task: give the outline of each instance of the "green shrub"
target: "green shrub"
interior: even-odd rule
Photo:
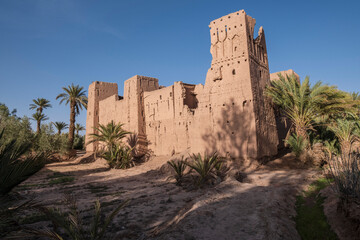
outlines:
[[[17,144],[32,144],[34,139],[34,135],[31,129],[31,124],[29,118],[25,117],[21,118],[16,115],[16,110],[13,110],[11,113],[5,104],[0,103],[0,127],[3,131],[3,135],[0,144],[7,143],[16,138]]]
[[[41,131],[35,138],[32,149],[37,153],[41,153],[45,156],[50,156],[57,153],[66,154],[69,149],[69,145],[68,141],[67,134],[55,134],[55,133],[51,124],[43,124],[41,128]]]
[[[83,150],[84,148],[85,137],[84,136],[76,135],[74,140],[73,149],[79,150]]]
[[[46,229],[25,228],[25,234],[40,237],[45,237],[58,240],[68,239],[79,240],[93,240],[108,239],[110,236],[105,237],[109,226],[113,220],[123,208],[127,205],[129,201],[125,201],[115,208],[111,213],[104,216],[101,211],[101,205],[98,200],[95,202],[93,219],[91,223],[85,223],[78,209],[77,204],[74,198],[68,196],[66,200],[70,212],[63,212],[58,209],[56,209],[39,206],[36,208],[49,219],[55,227],[54,230]]]
[[[135,165],[134,158],[133,153],[132,155],[133,148],[119,144],[115,144],[110,150],[105,150],[100,153],[100,156],[104,158],[108,163],[111,168],[117,168],[124,169],[132,167]]]
[[[191,157],[192,161],[186,163],[188,166],[198,174],[198,182],[197,180],[198,185],[202,185],[207,182],[217,178],[217,173],[216,168],[220,169],[219,168],[222,161],[219,156],[215,153],[209,156],[205,155],[204,156],[203,158],[200,154],[193,154]]]
[[[167,162],[172,168],[174,171],[174,176],[177,185],[181,185],[182,183],[183,178],[185,174],[184,175],[187,166],[186,161],[184,161],[183,159],[179,161],[172,160]]]
[[[304,138],[302,136],[298,136],[294,134],[293,133],[286,141],[286,142],[290,147],[292,151],[295,155],[298,158],[304,151],[308,146],[308,141]]]
[[[2,143],[0,146],[0,195],[3,195],[7,193],[14,187],[42,168],[44,166],[43,155],[29,155],[25,156],[24,154],[28,152],[30,148],[30,144],[26,143],[18,143],[17,140],[12,140],[7,143]],[[4,131],[0,131],[0,142],[2,142],[3,135]]]

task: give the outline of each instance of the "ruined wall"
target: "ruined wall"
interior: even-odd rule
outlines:
[[[90,134],[95,133],[94,127],[97,127],[99,123],[100,109],[103,110],[103,107],[99,108],[99,102],[112,95],[117,95],[118,91],[118,87],[116,83],[109,83],[96,81],[96,82],[91,83],[88,89],[88,103],[87,110],[86,133],[86,137],[85,141],[88,142]],[[97,144],[91,144],[86,146],[86,151],[94,151]]]
[[[159,88],[157,79],[139,76],[131,78],[125,82],[123,99],[119,100],[117,93],[99,102],[100,114],[99,123],[105,124],[112,120],[124,123],[127,130],[138,133],[142,136],[144,145],[148,142],[148,148],[158,155],[168,155],[174,152],[188,151],[194,153],[212,152],[216,150],[221,154],[236,157],[246,157],[257,158],[276,154],[278,141],[274,116],[272,109],[268,105],[263,92],[269,81],[269,74],[264,31],[260,28],[258,37],[254,40],[253,35],[255,20],[250,17],[242,10],[212,21],[209,25],[210,29],[211,43],[210,51],[213,58],[204,84],[194,85],[176,81],[171,87]]]
[[[273,73],[270,74],[270,81],[273,81],[279,79],[278,75],[280,74],[285,77],[286,80],[286,76],[288,76],[295,75],[296,79],[300,82],[300,78],[299,76],[294,70],[290,69],[288,70],[286,70]]]

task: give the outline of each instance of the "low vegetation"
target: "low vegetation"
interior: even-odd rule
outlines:
[[[29,152],[31,145],[28,143],[20,143],[15,139],[7,141],[4,138],[4,133],[3,129],[0,133],[0,191],[0,195],[4,195],[8,193],[13,188],[20,183],[39,170],[43,167],[44,163],[43,154],[30,154]],[[24,154],[29,153],[26,155]]]
[[[312,86],[307,76],[303,82],[298,81],[295,75],[285,76],[279,75],[279,79],[272,82],[271,86],[266,89],[267,94],[283,116],[290,120],[291,125],[286,142],[290,147],[296,156],[300,156],[304,151],[311,148],[313,144],[320,143],[331,148],[332,147],[331,151],[336,151],[340,145],[343,153],[346,146],[348,150],[350,146],[357,137],[359,132],[359,115],[358,117],[360,103],[356,93],[351,94],[338,90],[336,87],[317,82]]]
[[[174,172],[173,178],[176,180],[176,184],[180,186],[182,183],[183,178],[185,174],[185,171],[187,167],[186,160],[184,160],[183,158],[179,161],[173,160],[166,162],[170,165]]]
[[[190,156],[190,160],[185,159],[177,160],[179,161],[174,160],[168,161],[169,166],[173,169],[174,174],[173,177],[176,181],[176,185],[182,185],[184,179],[187,175],[192,178],[193,182],[196,186],[200,187],[207,184],[214,184],[216,180],[220,180],[224,177],[226,170],[223,158],[219,157],[217,153],[212,153],[214,154],[208,155],[194,154]],[[187,168],[189,168],[189,172],[185,173]],[[195,173],[194,175],[191,173]]]
[[[309,188],[297,197],[296,206],[297,216],[295,217],[296,225],[297,230],[302,239],[323,239],[336,240],[337,238],[336,234],[332,231],[323,210],[324,197],[319,194],[320,190],[330,185],[328,179],[320,178],[309,186]]]
[[[106,216],[105,217],[101,210],[101,203],[97,200],[94,206],[94,214],[91,222],[86,221],[84,215],[78,208],[76,201],[72,196],[69,195],[64,199],[68,207],[68,211],[61,211],[60,209],[50,208],[39,205],[32,207],[38,211],[37,216],[41,216],[42,220],[52,221],[53,229],[40,229],[27,227],[23,227],[23,230],[16,235],[19,237],[30,237],[28,236],[43,237],[50,239],[61,240],[65,239],[82,240],[95,240],[106,239],[111,236],[106,236],[109,227],[113,220],[123,208],[127,205],[129,201],[125,201],[115,208],[111,213]]]
[[[357,153],[350,154],[343,154],[339,156],[334,156],[334,154],[330,160],[329,158],[329,167],[328,171],[334,181],[334,188],[337,193],[340,197],[343,202],[353,201],[360,205],[360,155]]]
[[[124,169],[132,167],[137,163],[145,161],[149,158],[149,152],[144,151],[141,153],[137,150],[138,139],[137,135],[124,130],[123,128],[123,124],[116,124],[112,121],[105,125],[100,124],[99,127],[95,128],[98,133],[90,134],[91,139],[88,144],[96,143],[97,145],[99,155],[107,161],[110,167]]]

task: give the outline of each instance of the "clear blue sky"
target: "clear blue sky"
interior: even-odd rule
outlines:
[[[267,44],[270,72],[275,72],[292,68],[303,78],[308,74],[313,82],[320,80],[348,91],[360,91],[360,1],[282,1],[224,0],[218,1],[206,0],[202,1],[190,0],[139,1],[135,0],[101,1],[97,0],[0,0],[0,100],[12,109],[16,108],[20,116],[33,114],[28,108],[33,98],[44,97],[51,101],[53,108],[45,111],[51,121],[69,121],[69,107],[61,105],[54,98],[62,91],[61,87],[74,83],[87,88],[92,81],[105,81],[118,83],[121,96],[124,81],[136,74],[159,78],[160,85],[170,85],[175,81],[183,81],[189,83],[204,83],[207,70],[211,63],[209,25],[210,21],[232,12],[243,9],[257,20],[256,31],[260,26],[264,27]],[[84,110],[77,120],[85,126],[86,113]]]

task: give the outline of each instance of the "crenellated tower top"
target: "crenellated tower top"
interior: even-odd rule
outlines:
[[[245,10],[240,10],[217,19],[210,22],[211,47],[210,51],[212,55],[212,66],[223,63],[230,60],[234,60],[237,58],[249,56],[267,64],[266,44],[264,38],[264,32],[262,27],[260,27],[257,39],[253,39],[254,33],[254,29],[256,22],[256,20],[250,16],[246,15]]]

